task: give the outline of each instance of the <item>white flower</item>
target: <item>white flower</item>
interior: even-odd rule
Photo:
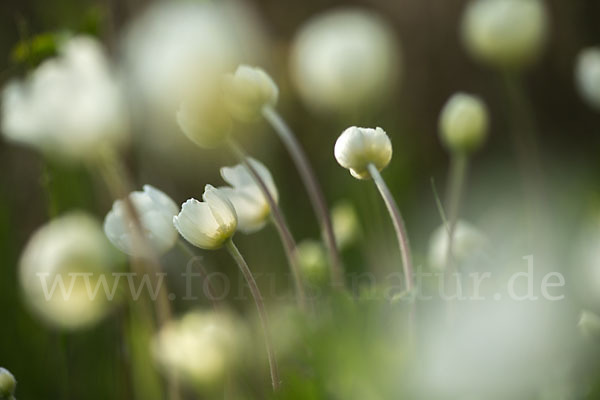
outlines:
[[[0,367],[0,399],[12,400],[15,398],[11,396],[15,395],[14,394],[17,382],[13,375],[9,371],[4,368]]]
[[[149,185],[144,185],[143,190],[130,193],[129,198],[136,210],[141,224],[142,232],[148,244],[159,256],[170,250],[176,243],[178,236],[177,232],[172,222],[174,217],[178,212],[178,208],[175,202],[167,195],[161,191]],[[104,223],[104,231],[109,240],[119,249],[127,254],[143,257],[145,246],[139,247],[134,246],[132,234],[134,229],[133,222],[128,220],[127,210],[123,200],[116,200],[110,212],[106,215]]]
[[[548,30],[548,17],[543,0],[473,0],[468,5],[462,21],[462,34],[465,45],[474,58],[498,68],[518,69],[528,65],[536,59],[546,41]]]
[[[182,102],[176,116],[178,125],[184,134],[197,145],[204,148],[212,148],[217,147],[224,143],[229,136],[232,125],[231,117],[223,102],[219,92],[214,92],[214,96],[200,97],[195,99]]]
[[[379,15],[360,8],[344,8],[323,13],[312,18],[304,24],[294,39],[290,63],[292,80],[306,105],[318,112],[354,112],[363,107],[370,107],[382,102],[398,80],[401,67],[400,46],[390,25]]]
[[[369,164],[373,164],[380,171],[387,166],[391,159],[392,155],[392,147],[391,142],[384,130],[378,127],[374,129],[370,128],[361,128],[353,126],[345,130],[336,141],[334,151],[335,158],[342,167],[349,169],[351,174],[356,178],[361,179],[366,179],[370,177],[367,167]]]
[[[225,77],[224,87],[226,102],[232,115],[243,121],[252,121],[258,119],[264,106],[274,106],[277,101],[279,92],[277,86],[270,76],[263,70],[259,68],[246,65],[239,65],[234,74],[230,74]]]
[[[452,96],[444,106],[440,115],[439,124],[441,138],[444,144],[452,151],[461,153],[474,151],[481,147],[487,136],[489,123],[488,118],[488,111],[484,102],[478,97],[462,93],[457,93]]]
[[[578,55],[575,76],[578,89],[581,95],[588,104],[598,110],[600,110],[600,47],[593,47],[582,50]]]
[[[223,178],[231,187],[222,187],[218,189],[226,195],[234,207],[236,212],[238,221],[237,225],[237,229],[245,233],[252,233],[262,228],[265,224],[270,214],[271,210],[266,198],[246,167],[242,163],[231,167],[223,167],[220,171]],[[271,195],[276,203],[278,200],[278,192],[273,179],[268,169],[261,162],[249,157],[249,161],[257,172],[267,187]]]
[[[48,153],[70,159],[84,159],[94,157],[104,147],[121,145],[127,141],[127,108],[119,86],[100,43],[90,37],[75,37],[61,45],[59,57],[45,61],[24,81],[11,80],[3,90],[2,131],[9,140],[30,146]]]
[[[23,252],[19,268],[20,285],[24,293],[24,298],[35,313],[44,320],[62,328],[75,329],[91,325],[100,320],[110,309],[110,299],[101,291],[94,296],[93,291],[103,279],[111,288],[111,275],[114,265],[112,250],[102,231],[100,224],[87,214],[73,213],[55,219],[39,229],[31,238]]]
[[[487,242],[486,237],[472,225],[464,221],[460,220],[455,225],[453,235],[453,247],[452,256],[460,264],[476,258],[481,255]],[[442,225],[435,230],[432,234],[429,243],[428,261],[431,268],[435,270],[441,270],[445,269],[449,237],[446,226]]]
[[[216,249],[221,247],[225,241],[234,235],[237,225],[237,216],[234,208],[226,195],[219,189],[217,189],[210,185],[206,185],[202,202],[192,198],[188,200],[183,204],[179,215],[173,217],[173,223],[181,235],[190,243],[200,248],[207,249]]]
[[[222,380],[227,372],[239,357],[245,336],[244,328],[230,314],[209,312],[194,311],[186,314],[179,320],[168,322],[159,332],[152,341],[152,353],[156,362],[166,373],[180,378],[192,384],[206,385],[216,383]]]

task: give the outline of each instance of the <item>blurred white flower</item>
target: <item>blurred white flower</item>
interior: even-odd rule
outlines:
[[[600,47],[592,47],[583,50],[578,54],[575,74],[577,87],[581,95],[588,104],[598,110],[600,110]]]
[[[528,65],[537,59],[546,41],[548,34],[548,17],[545,5],[543,0],[472,0],[467,6],[462,23],[462,33],[464,44],[473,57],[496,68],[509,69],[519,69]]]
[[[397,83],[401,67],[400,46],[391,27],[383,18],[376,14],[359,8],[344,8],[323,13],[312,18],[303,25],[294,40],[290,63],[293,82],[307,106],[321,112],[355,112],[364,107],[369,107],[382,102],[390,91]]]
[[[342,249],[351,245],[359,238],[361,229],[358,217],[355,209],[351,202],[347,200],[343,200],[334,205],[331,212],[332,216],[332,223],[336,240],[338,245]]]
[[[580,315],[580,318],[578,322],[578,327],[583,335],[593,340],[600,341],[600,316],[593,312],[587,310],[583,310]]]
[[[212,148],[217,147],[225,142],[229,136],[232,125],[231,117],[222,100],[219,93],[215,92],[214,96],[205,98],[201,97],[195,99],[182,102],[176,116],[178,125],[184,134],[197,145],[204,148]]]
[[[186,314],[179,320],[168,322],[155,337],[152,343],[152,353],[156,362],[166,374],[172,374],[194,385],[209,385],[221,381],[239,357],[245,337],[244,327],[230,314],[222,312],[217,313],[211,312],[193,311]]]
[[[385,131],[381,128],[362,128],[353,126],[346,129],[336,141],[334,151],[335,158],[342,167],[349,169],[352,176],[358,179],[366,179],[370,177],[367,168],[369,164],[373,164],[380,171],[388,165],[392,156],[392,147],[391,142]]]
[[[177,216],[173,217],[173,222],[178,231],[187,241],[196,246],[205,249],[216,249],[221,247],[225,241],[234,235],[237,225],[237,216],[234,208],[226,194],[210,185],[206,185],[202,202],[192,198],[188,200],[183,204],[180,212]]]
[[[277,86],[270,76],[261,68],[244,65],[239,65],[234,74],[228,74],[225,78],[224,83],[225,99],[231,113],[235,117],[243,121],[251,122],[261,117],[261,110],[265,106],[274,106],[277,102],[279,92]]]
[[[42,227],[32,236],[24,250],[20,262],[19,271],[20,283],[26,302],[39,317],[48,322],[61,328],[74,329],[85,327],[98,322],[110,310],[111,300],[101,290],[94,296],[92,292],[103,281],[111,288],[111,280],[114,264],[112,249],[105,237],[100,224],[87,214],[73,213],[55,219]]]
[[[454,227],[452,255],[459,265],[474,259],[482,254],[487,242],[486,236],[469,223],[459,220]],[[428,259],[430,268],[437,270],[445,270],[449,238],[447,229],[445,225],[441,225],[432,233],[429,243]]]
[[[44,152],[70,159],[87,159],[95,157],[105,147],[122,145],[127,142],[128,119],[126,105],[118,82],[100,43],[89,37],[79,36],[66,41],[60,48],[60,53],[58,57],[44,62],[24,81],[13,80],[4,88],[2,98],[2,131],[9,140],[33,147]]]
[[[477,97],[463,93],[455,93],[447,102],[442,109],[439,120],[439,126],[442,141],[450,151],[461,153],[468,153],[479,149],[487,137],[489,124],[487,107],[481,99]]]
[[[220,187],[219,190],[226,195],[234,207],[237,215],[237,229],[245,233],[252,233],[262,228],[266,223],[271,211],[270,207],[260,188],[255,182],[247,168],[243,164],[239,164],[232,167],[223,167],[220,171],[223,178],[231,187]],[[249,158],[249,161],[262,179],[276,203],[278,200],[278,191],[270,172],[263,164],[253,158]]]
[[[13,375],[9,371],[4,368],[0,367],[0,399],[5,400],[14,400],[14,394],[17,382]]]
[[[329,274],[329,269],[326,250],[321,242],[319,241],[307,239],[297,244],[296,253],[304,280],[312,285],[320,286],[327,281]]]
[[[130,193],[129,198],[137,212],[141,225],[143,236],[153,251],[161,255],[170,250],[176,243],[178,234],[172,222],[174,216],[178,214],[178,208],[175,202],[166,194],[150,185],[144,185],[143,190]],[[133,222],[128,220],[127,210],[123,200],[115,201],[111,210],[106,216],[104,222],[104,231],[109,240],[119,249],[127,254],[143,258],[145,246],[136,247],[132,236],[134,227]]]

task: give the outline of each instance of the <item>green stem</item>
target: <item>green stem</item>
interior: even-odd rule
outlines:
[[[290,154],[300,175],[308,194],[314,210],[318,217],[322,230],[323,237],[329,252],[331,268],[331,276],[332,282],[336,287],[344,287],[344,276],[342,263],[335,238],[331,219],[325,199],[314,172],[305,154],[292,131],[278,113],[270,106],[263,107],[263,115],[277,133]]]
[[[446,251],[446,270],[451,271],[451,267],[453,260],[453,250],[454,234],[456,227],[462,194],[463,189],[467,174],[468,168],[468,158],[466,154],[462,153],[452,154],[448,192],[448,245]]]
[[[307,309],[306,297],[301,275],[300,268],[296,251],[296,243],[285,221],[285,219],[281,210],[267,186],[256,170],[248,160],[248,157],[240,146],[234,140],[229,140],[229,147],[241,163],[245,166],[265,197],[270,208],[273,222],[277,230],[284,248],[292,274],[299,307],[304,311]]]
[[[232,257],[236,262],[248,284],[256,305],[263,330],[267,355],[268,359],[273,390],[276,391],[280,388],[280,381],[277,363],[275,356],[270,333],[268,318],[260,291],[246,262],[242,255],[231,239],[230,239],[224,244]]]
[[[390,191],[377,168],[373,164],[369,164],[367,168],[377,187],[384,201],[392,220],[396,234],[401,253],[403,265],[403,269],[406,281],[406,290],[410,292],[414,288],[413,277],[413,268],[409,242],[404,222],[398,207]]]

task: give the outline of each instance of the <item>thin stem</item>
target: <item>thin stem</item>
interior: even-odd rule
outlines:
[[[410,292],[414,288],[413,277],[413,268],[409,242],[404,222],[398,207],[390,191],[377,168],[373,164],[369,164],[367,168],[377,187],[383,199],[390,214],[393,223],[401,253],[403,264],[403,269],[406,281],[406,290]]]
[[[301,275],[300,268],[296,251],[296,243],[285,221],[285,219],[281,210],[267,186],[254,167],[248,160],[248,157],[240,146],[234,140],[229,140],[229,147],[241,163],[245,166],[265,197],[270,208],[273,222],[277,230],[284,248],[292,274],[294,282],[298,305],[304,312],[307,308],[306,297]]]
[[[466,154],[459,153],[452,155],[450,170],[450,174],[448,190],[448,245],[446,251],[446,270],[451,273],[451,267],[453,259],[453,248],[454,236],[463,189],[467,174],[468,168],[468,158]]]
[[[329,252],[331,268],[331,276],[332,282],[336,287],[344,287],[344,277],[343,268],[336,242],[330,215],[326,203],[325,198],[318,183],[314,172],[305,154],[293,133],[278,113],[270,106],[263,107],[263,115],[280,137],[291,156],[300,175],[308,194],[314,210],[319,220],[321,226],[323,237]]]
[[[257,308],[264,333],[265,343],[270,370],[273,389],[276,392],[280,386],[280,381],[277,363],[272,345],[272,338],[271,340],[268,318],[260,291],[246,262],[242,255],[231,239],[229,239],[225,244],[228,251],[234,260],[235,260],[248,284]]]

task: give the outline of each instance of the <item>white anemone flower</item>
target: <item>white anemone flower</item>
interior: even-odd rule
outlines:
[[[380,171],[388,165],[392,156],[392,147],[391,142],[385,131],[379,127],[374,129],[370,128],[362,128],[353,126],[346,129],[336,141],[334,151],[335,158],[342,167],[349,169],[351,174],[358,179],[368,179],[370,175],[367,168],[369,164],[372,164]]]
[[[600,47],[591,47],[581,51],[577,58],[577,61],[575,74],[577,86],[580,94],[588,104],[598,110],[600,110]]]
[[[204,249],[210,250],[219,248],[229,239],[234,235],[237,225],[237,217],[235,209],[225,193],[218,189],[210,185],[206,185],[202,198],[205,201],[201,202],[193,198],[188,200],[183,204],[180,212],[177,216],[173,217],[173,224],[182,236],[189,242],[195,246]]]
[[[90,37],[80,36],[66,41],[60,48],[59,56],[44,62],[23,81],[12,80],[4,89],[2,96],[2,131],[8,139],[66,159],[87,159],[95,157],[103,148],[119,146],[127,142],[128,119],[123,94],[105,53],[100,43]]]
[[[19,271],[20,283],[26,302],[37,315],[50,324],[67,329],[76,329],[92,325],[106,315],[110,308],[112,298],[101,289],[94,295],[94,290],[107,284],[110,292],[112,286],[110,282],[115,263],[111,247],[104,235],[100,224],[90,216],[80,213],[73,213],[55,219],[42,227],[32,236],[24,250],[20,262]]]
[[[439,122],[440,133],[442,141],[447,148],[451,151],[461,153],[470,153],[480,148],[486,139],[488,134],[489,123],[488,110],[486,104],[478,97],[463,93],[455,93],[447,102],[444,106],[440,115]]]
[[[253,121],[260,118],[262,109],[266,106],[274,106],[277,102],[279,91],[277,86],[273,80],[263,69],[246,65],[239,65],[234,74],[230,74],[225,77],[224,86],[226,103],[233,116],[243,121]]]
[[[143,190],[130,193],[129,198],[137,212],[141,225],[143,235],[149,246],[160,256],[170,250],[176,243],[178,236],[177,232],[172,222],[173,218],[178,212],[178,208],[175,202],[166,194],[150,185],[144,185]],[[104,223],[104,232],[113,245],[128,255],[143,257],[145,246],[135,247],[133,237],[133,222],[128,219],[126,207],[123,200],[116,200],[110,212],[106,215]]]
[[[234,207],[237,215],[238,221],[237,229],[244,233],[251,233],[260,230],[265,224],[270,214],[271,210],[266,198],[246,167],[242,163],[231,167],[225,167],[221,168],[221,176],[232,187],[223,187],[219,188],[228,198]],[[249,157],[249,161],[257,172],[267,187],[275,202],[278,202],[278,193],[277,188],[270,172],[264,165],[255,159]]]
[[[363,108],[368,108],[382,102],[397,83],[401,68],[401,50],[394,31],[387,21],[378,14],[359,8],[342,8],[319,14],[307,21],[298,32],[293,42],[290,65],[292,80],[305,104],[318,112],[355,112]]]

